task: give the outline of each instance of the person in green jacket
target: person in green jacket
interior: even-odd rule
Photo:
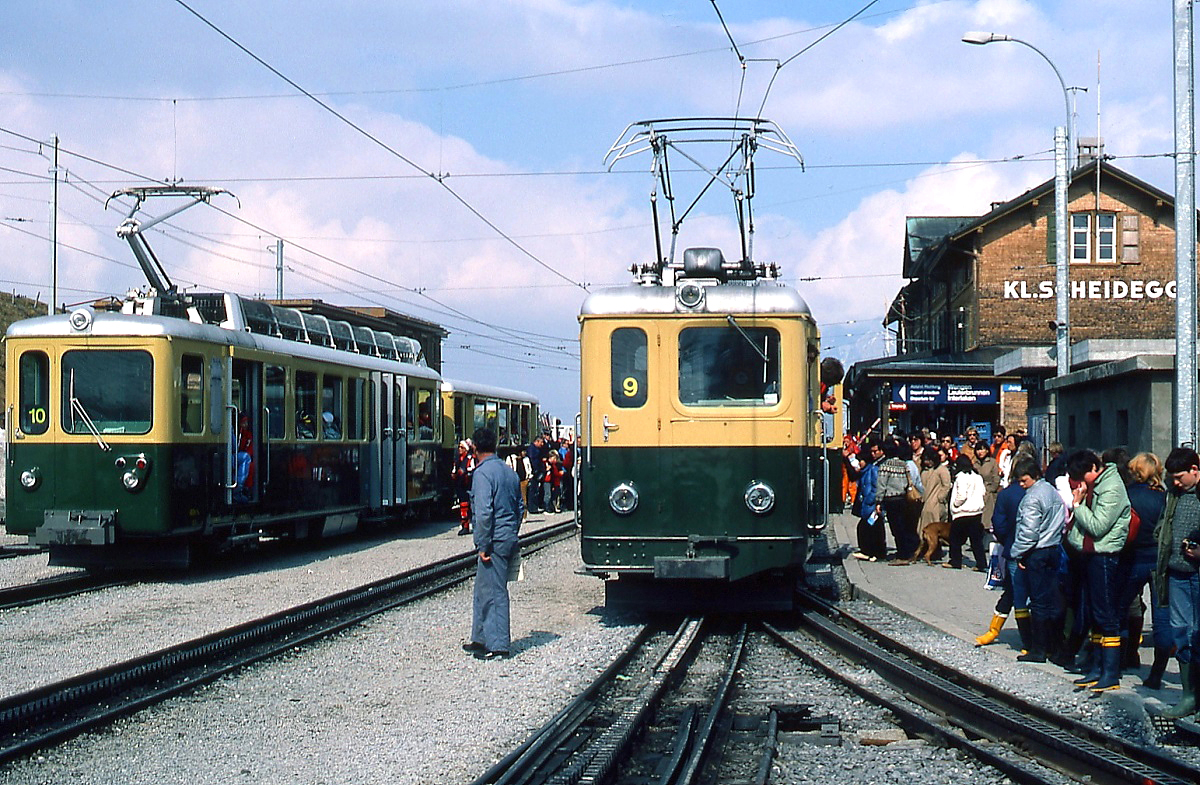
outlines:
[[[1067,546],[1082,555],[1093,641],[1098,637],[1100,657],[1093,657],[1092,669],[1074,684],[1097,692],[1119,688],[1120,675],[1120,633],[1125,609],[1118,607],[1121,586],[1120,553],[1126,544],[1131,517],[1131,507],[1124,483],[1115,463],[1104,464],[1094,452],[1083,450],[1070,455],[1067,462],[1067,473],[1072,481],[1079,483],[1074,489],[1074,514],[1067,535]]]

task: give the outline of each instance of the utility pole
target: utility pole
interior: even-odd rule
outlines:
[[[1176,274],[1176,377],[1175,400],[1175,445],[1195,445],[1197,438],[1197,288],[1194,119],[1193,0],[1174,0],[1175,186]]]
[[[284,243],[282,238],[278,239],[275,247],[276,253],[276,300],[282,300],[284,296],[284,283],[283,251]]]
[[[55,315],[58,298],[57,224],[58,204],[58,167],[59,139],[56,134],[52,139],[54,147],[53,160],[53,165],[50,171],[53,178],[50,223],[50,235],[52,280],[51,295],[48,307],[48,315]]]

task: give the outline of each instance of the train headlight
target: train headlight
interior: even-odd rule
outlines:
[[[631,482],[622,482],[611,490],[609,496],[609,505],[616,514],[625,515],[632,513],[638,505],[639,494]]]
[[[755,480],[748,485],[745,491],[744,498],[746,506],[755,514],[762,515],[767,513],[773,508],[775,501],[775,493],[771,487],[764,482]]]
[[[69,322],[72,328],[76,331],[81,332],[85,331],[91,327],[94,318],[91,310],[84,308],[79,308],[71,313],[69,317]]]
[[[122,485],[129,491],[135,491],[140,487],[142,480],[141,476],[135,471],[131,470],[126,472],[122,476]]]
[[[33,491],[40,485],[41,479],[41,474],[39,468],[35,467],[24,471],[20,474],[19,480],[22,487],[28,491]]]
[[[677,291],[677,298],[680,304],[686,308],[693,309],[699,306],[704,301],[704,288],[697,284],[692,282],[687,282],[680,286]]]

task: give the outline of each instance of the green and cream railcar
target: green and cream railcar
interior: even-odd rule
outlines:
[[[418,353],[407,339],[228,294],[190,295],[186,304],[134,297],[120,313],[80,308],[69,314],[28,319],[11,325],[6,338],[8,399],[7,530],[50,547],[52,563],[88,566],[157,566],[186,564],[195,548],[273,537],[321,536],[349,530],[366,517],[394,517],[438,496],[435,468],[441,433],[415,428],[423,405],[431,422],[441,426],[439,374],[413,361]]]
[[[764,267],[751,271],[726,266],[717,249],[689,249],[672,285],[662,285],[657,275],[644,276],[642,282],[590,294],[581,309],[581,544],[585,570],[606,578],[609,603],[674,604],[678,602],[782,607],[791,604],[791,585],[801,574],[812,532],[822,526],[828,454],[823,454],[819,408],[818,329],[803,298]]]
[[[442,384],[442,402],[444,415],[443,446],[449,451],[453,451],[459,442],[470,437],[477,428],[487,428],[497,433],[498,449],[503,455],[528,445],[537,433],[539,418],[539,402],[537,398],[525,392],[471,382],[445,379]]]

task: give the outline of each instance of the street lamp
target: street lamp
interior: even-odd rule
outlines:
[[[1070,372],[1069,284],[1067,243],[1068,237],[1067,211],[1069,152],[1071,139],[1072,113],[1070,107],[1069,93],[1061,74],[1055,65],[1041,50],[1025,41],[1003,34],[973,31],[963,35],[962,42],[980,45],[1001,41],[1006,41],[1021,44],[1034,51],[1050,65],[1059,81],[1063,92],[1067,124],[1055,128],[1055,211],[1056,247],[1056,375],[1061,377]]]
[[[980,45],[1004,41],[1017,43],[1023,45],[1037,53],[1053,70],[1060,83],[1063,93],[1067,124],[1068,158],[1068,164],[1070,164],[1070,157],[1073,153],[1070,147],[1075,135],[1073,113],[1070,106],[1069,91],[1061,74],[1057,68],[1044,52],[1026,41],[1003,34],[975,31],[964,33],[962,40],[965,43]]]

